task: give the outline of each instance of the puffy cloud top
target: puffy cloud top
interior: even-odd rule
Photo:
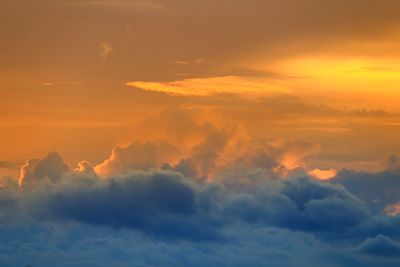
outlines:
[[[21,188],[33,185],[39,182],[43,179],[48,179],[52,182],[56,182],[59,181],[62,175],[69,170],[69,166],[63,160],[60,155],[56,152],[50,152],[45,158],[41,159],[34,159],[28,160],[26,164],[21,168],[21,174],[19,180],[19,184]]]

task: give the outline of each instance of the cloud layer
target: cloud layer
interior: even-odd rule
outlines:
[[[399,188],[395,181],[399,178],[397,173],[360,174],[343,171],[332,181],[320,181],[307,176],[305,171],[286,176],[277,175],[274,171],[277,165],[273,158],[243,156],[242,175],[238,176],[237,161],[225,166],[210,180],[199,179],[196,175],[186,176],[187,170],[182,162],[174,168],[162,166],[125,165],[100,179],[87,162],[82,163],[80,168],[71,169],[58,154],[54,152],[41,159],[29,162],[22,169],[25,176],[22,193],[16,184],[9,184],[0,191],[0,224],[3,229],[2,239],[4,244],[0,249],[0,262],[6,266],[37,265],[47,262],[47,266],[106,266],[112,262],[115,266],[128,266],[131,262],[144,266],[158,266],[168,264],[198,266],[261,266],[268,264],[283,266],[296,266],[312,257],[316,266],[395,266],[399,263],[400,217],[384,215],[384,207],[397,202],[398,198],[381,198],[378,207],[365,196],[353,188],[353,184],[362,184],[356,180],[366,178],[363,188],[372,192],[383,180],[382,190]],[[48,249],[55,252],[56,258],[45,253]],[[123,154],[119,156],[130,158],[130,154]],[[259,171],[261,166],[270,172]]]

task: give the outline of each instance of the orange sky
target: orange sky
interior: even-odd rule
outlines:
[[[186,137],[188,147],[201,141],[204,127],[226,128],[234,126],[244,130],[247,139],[265,142],[281,140],[310,142],[320,149],[304,161],[310,169],[336,170],[342,168],[377,170],[386,156],[400,152],[398,138],[400,131],[400,17],[398,13],[400,2],[393,0],[371,1],[356,0],[352,1],[284,0],[219,1],[217,6],[213,1],[155,0],[110,1],[22,0],[12,1],[2,0],[0,11],[0,33],[3,37],[0,47],[0,175],[14,175],[27,158],[40,157],[50,151],[59,151],[72,166],[84,159],[98,165],[109,157],[113,147],[140,140],[164,140],[174,143]]]

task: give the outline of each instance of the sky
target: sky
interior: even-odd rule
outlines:
[[[396,0],[126,0],[0,0],[0,265],[8,267],[65,266],[283,266],[399,266],[400,262],[400,75],[400,2]]]

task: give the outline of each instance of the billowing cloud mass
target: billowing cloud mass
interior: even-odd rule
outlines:
[[[397,167],[397,156],[391,156],[380,162],[383,169],[378,172],[315,168],[313,162],[323,151],[320,145],[309,141],[260,138],[255,131],[243,124],[220,120],[201,109],[172,107],[147,118],[127,133],[126,143],[114,147],[109,157],[96,165],[86,161],[79,162],[77,168],[66,162],[58,152],[52,152],[42,158],[28,160],[21,170],[19,180],[5,177],[1,180],[0,199],[0,225],[6,234],[0,247],[0,264],[7,266],[41,265],[52,266],[127,266],[133,263],[143,266],[161,266],[166,263],[178,266],[261,266],[268,264],[280,266],[298,266],[299,262],[308,266],[311,257],[315,266],[395,266],[400,263],[399,245],[400,235],[399,205],[400,201],[400,174]],[[322,106],[313,110],[318,113],[329,113],[333,111]],[[297,108],[291,105],[290,112]],[[43,251],[54,251],[51,255]]]
[[[174,147],[156,143],[135,143],[116,152],[96,170],[107,167],[108,171],[99,178],[88,162],[82,162],[77,169],[70,168],[57,152],[53,152],[41,159],[28,161],[22,168],[21,180],[24,191],[16,186],[6,186],[0,190],[1,227],[12,236],[4,238],[4,245],[0,249],[0,262],[6,266],[18,266],[22,264],[39,265],[46,262],[47,266],[87,266],[86,261],[90,259],[90,266],[107,266],[111,263],[121,266],[126,266],[133,262],[146,266],[157,266],[165,262],[180,266],[202,266],[206,264],[213,266],[262,266],[267,263],[282,266],[296,266],[300,262],[307,262],[312,256],[315,266],[325,266],[334,262],[334,266],[395,266],[400,263],[399,245],[400,235],[400,220],[397,214],[387,214],[387,207],[400,201],[398,192],[400,176],[396,172],[368,173],[342,171],[332,180],[322,181],[308,176],[301,165],[291,172],[280,163],[283,154],[303,152],[305,144],[274,144],[245,154],[215,169],[215,162],[227,141],[221,136],[212,136],[199,145],[195,146],[187,159],[183,158],[176,164],[168,162],[168,157],[160,159],[153,156],[160,152]],[[214,169],[212,179],[199,178],[197,166],[205,173],[211,165]],[[51,255],[42,253],[43,246],[55,253]],[[23,233],[26,241],[22,243],[18,232]],[[7,253],[12,246],[14,253]],[[362,183],[362,190],[357,190]]]
[[[376,172],[347,169],[320,168],[318,158],[325,152],[320,144],[295,138],[288,140],[260,135],[258,131],[239,119],[222,121],[218,116],[210,116],[209,111],[191,107],[170,107],[154,115],[149,116],[125,133],[124,143],[114,147],[108,157],[96,164],[81,160],[76,167],[54,151],[41,158],[28,160],[22,167],[19,179],[8,177],[2,178],[0,193],[0,226],[3,231],[0,253],[0,265],[9,266],[129,266],[133,263],[142,266],[264,266],[268,264],[285,267],[296,266],[300,263],[309,266],[395,266],[399,265],[400,219],[398,206],[400,202],[400,174],[397,167],[397,156],[391,156],[377,162],[383,167]],[[296,105],[278,105],[270,98],[269,105],[272,113],[280,108],[279,114],[296,112]],[[325,107],[307,106],[316,114],[330,114],[335,112]],[[299,103],[291,98],[284,101]],[[341,116],[355,116],[349,112]]]
[[[400,267],[400,21],[398,0],[217,0],[0,0],[0,212],[0,267],[170,267]]]
[[[179,149],[170,144],[161,142],[145,143],[136,142],[126,147],[118,147],[114,148],[109,159],[96,167],[97,172],[101,174],[115,173],[119,173],[132,170],[143,169],[147,169],[159,167],[161,164],[166,162],[178,154]]]

